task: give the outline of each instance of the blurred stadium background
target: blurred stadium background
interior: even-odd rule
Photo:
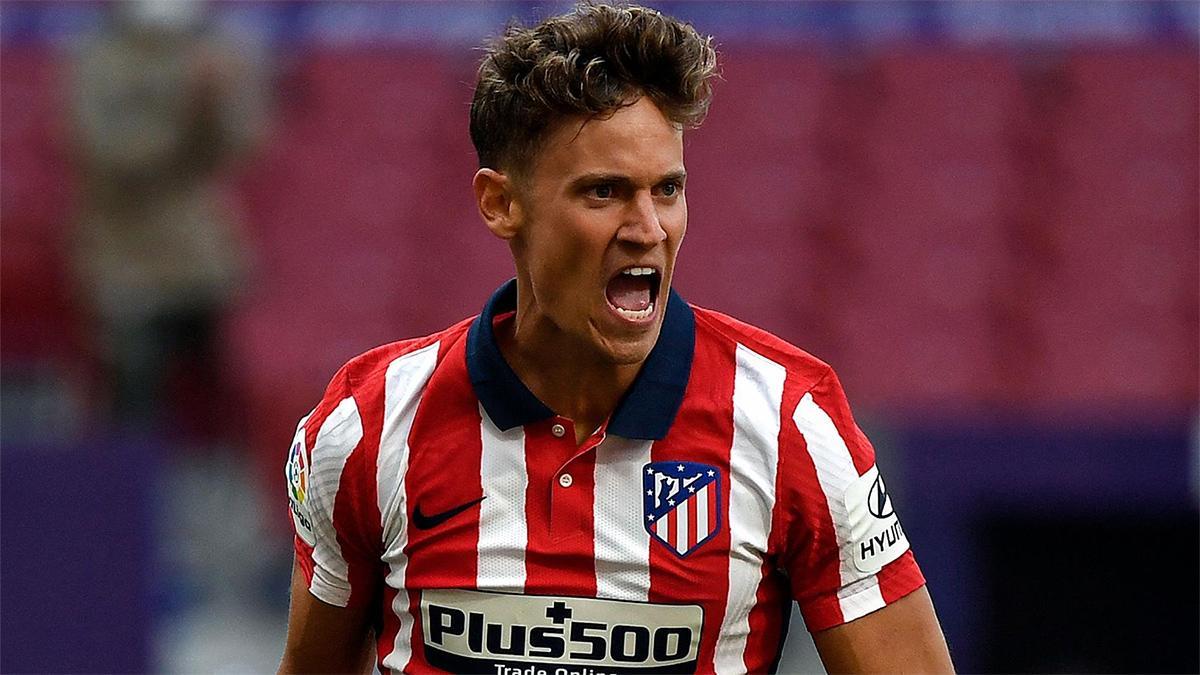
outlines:
[[[879,454],[935,600],[957,664],[963,672],[1198,672],[1198,434],[1198,42],[1200,3],[1060,2],[651,3],[717,36],[724,72],[707,125],[686,137],[691,222],[675,285],[687,299],[765,326],[835,365]],[[243,2],[201,6],[205,37],[248,94],[229,106],[241,119],[243,149],[196,178],[237,216],[236,292],[205,304],[212,340],[160,359],[148,424],[112,411],[118,398],[86,260],[78,259],[94,177],[80,137],[81,88],[110,88],[86,61],[121,6],[92,2],[6,2],[0,5],[0,363],[2,378],[2,653],[3,672],[265,672],[281,654],[290,554],[281,470],[291,430],[344,359],[379,343],[432,331],[475,312],[511,270],[506,251],[479,223],[468,192],[475,159],[465,130],[477,44],[513,17],[533,19],[568,7],[565,3],[383,3]],[[798,623],[782,671],[818,670]],[[196,99],[209,115],[235,87],[209,72]],[[118,100],[110,112],[134,139],[149,134]],[[143,241],[139,253],[156,258],[159,245]]]

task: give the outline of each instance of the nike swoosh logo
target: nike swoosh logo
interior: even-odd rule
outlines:
[[[411,522],[417,529],[424,530],[431,529],[451,518],[482,502],[487,495],[467,502],[442,512],[427,515],[422,512],[419,503],[413,511]]]

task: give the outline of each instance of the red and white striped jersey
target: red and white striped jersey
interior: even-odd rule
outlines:
[[[500,354],[493,330],[512,318],[516,292],[512,281],[494,294],[481,315],[431,336],[385,345],[349,361],[336,375],[319,405],[299,425],[286,466],[297,555],[312,594],[333,606],[367,605],[374,614],[379,665],[383,672],[569,673],[764,672],[775,668],[793,599],[814,632],[880,609],[924,584],[875,465],[873,449],[854,422],[840,385],[830,366],[761,330],[670,295],[660,339],[610,420],[578,447],[571,420],[555,415],[522,384]]]

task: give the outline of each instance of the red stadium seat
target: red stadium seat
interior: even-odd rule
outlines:
[[[1091,163],[1112,164],[1127,158],[1148,155],[1194,160],[1198,120],[1195,114],[1200,88],[1194,55],[1173,51],[1158,52],[1139,50],[1082,50],[1071,55],[1064,64],[1068,93],[1069,111],[1059,137],[1065,154],[1086,157]]]
[[[1004,53],[955,51],[950,53],[942,49],[911,49],[883,55],[877,62],[879,89],[872,125],[862,130],[869,147],[888,153],[916,153],[929,158],[943,157],[990,159],[1003,149],[1007,136],[1020,120],[1020,82],[1011,57]]]
[[[6,49],[0,63],[0,108],[4,110],[0,138],[0,227],[3,231],[1,296],[3,307],[3,358],[7,362],[46,360],[73,368],[83,357],[77,329],[80,319],[71,285],[66,246],[72,215],[74,183],[65,149],[67,123],[63,101],[62,70],[54,53],[40,49]]]

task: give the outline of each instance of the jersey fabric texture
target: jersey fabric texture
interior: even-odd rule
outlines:
[[[334,377],[319,405],[300,422],[286,467],[297,557],[311,593],[332,606],[368,605],[374,624],[382,672],[578,673],[767,672],[777,664],[792,600],[797,601],[810,631],[822,630],[859,618],[904,596],[924,584],[877,468],[872,447],[856,425],[831,367],[769,333],[670,295],[660,337],[632,386],[606,424],[577,447],[571,420],[557,416],[527,389],[501,356],[493,331],[513,319],[517,288],[511,280],[494,294],[481,315],[431,336],[385,345],[351,360]]]

